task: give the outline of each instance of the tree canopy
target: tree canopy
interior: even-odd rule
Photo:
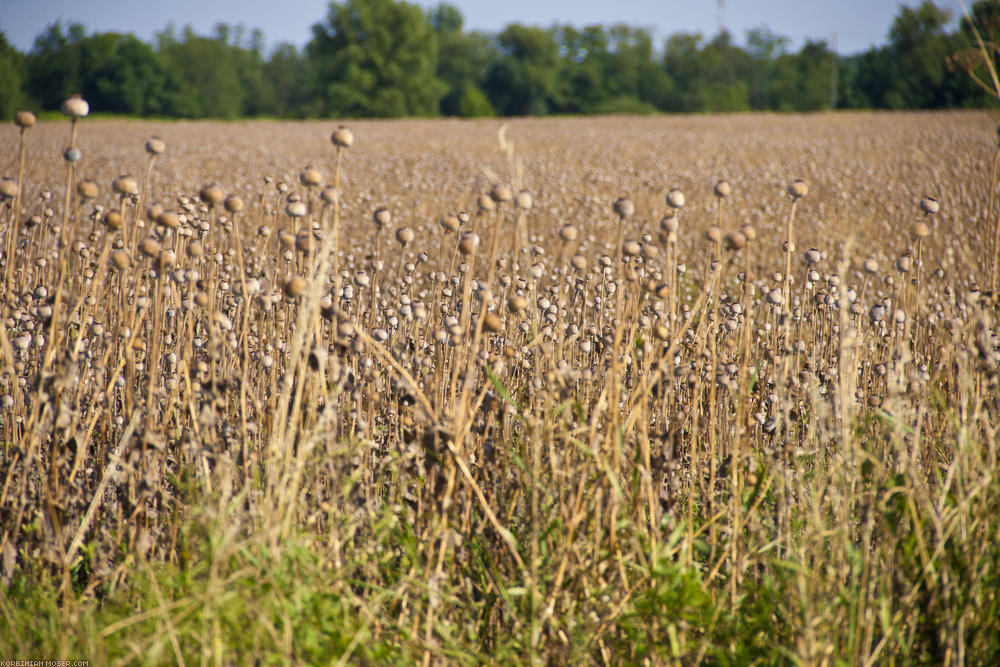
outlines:
[[[512,22],[496,34],[467,30],[460,10],[445,2],[428,10],[401,0],[345,0],[330,3],[304,48],[282,43],[266,48],[262,32],[220,23],[209,36],[167,25],[149,45],[132,35],[88,32],[83,25],[55,23],[45,28],[25,54],[12,47],[0,31],[0,113],[9,118],[17,108],[56,109],[69,94],[84,94],[95,111],[143,116],[204,117],[353,117],[540,115],[555,113],[646,113],[651,112],[806,111],[840,108],[928,109],[995,105],[998,96],[977,41],[977,30],[992,55],[1000,53],[1000,5],[991,0],[978,0],[957,28],[949,31],[950,13],[927,0],[914,7],[901,6],[887,33],[885,45],[843,57],[823,41],[808,40],[795,50],[788,39],[763,27],[747,31],[741,43],[726,31],[710,37],[697,33],[673,33],[658,44],[648,29],[621,24],[537,27]]]

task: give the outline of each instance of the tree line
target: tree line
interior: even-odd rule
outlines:
[[[900,7],[883,46],[841,57],[824,41],[809,40],[795,51],[788,39],[761,27],[748,31],[741,46],[725,31],[708,40],[701,34],[675,33],[658,46],[649,30],[621,24],[612,25],[535,27],[513,22],[497,33],[466,31],[461,11],[445,2],[430,10],[398,0],[348,0],[330,3],[325,17],[313,25],[310,39],[303,49],[284,43],[268,51],[262,32],[219,23],[211,36],[169,26],[148,43],[130,34],[88,32],[82,24],[48,25],[25,54],[12,47],[0,31],[0,114],[9,118],[18,108],[56,109],[69,94],[81,93],[96,111],[142,116],[235,118],[240,117],[347,117],[464,116],[677,112],[804,111],[838,108],[924,109],[986,106],[995,102],[974,26],[990,48],[1000,30],[1000,7],[995,0],[979,0],[955,29],[949,32],[950,13],[927,0],[917,7]]]

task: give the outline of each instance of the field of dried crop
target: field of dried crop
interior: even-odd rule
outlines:
[[[698,664],[985,664],[1000,661],[1000,525],[998,280],[997,119],[985,112],[445,121],[269,122],[147,122],[85,118],[0,128],[0,316],[0,658],[90,659],[99,664],[184,662]]]

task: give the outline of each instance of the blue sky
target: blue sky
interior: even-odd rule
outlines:
[[[270,47],[282,41],[302,45],[309,39],[310,26],[325,17],[327,0],[74,0],[0,0],[0,28],[18,49],[28,50],[37,34],[57,19],[82,23],[91,31],[131,32],[146,41],[172,21],[179,28],[190,23],[198,33],[207,34],[218,21],[262,29]],[[546,2],[538,0],[450,0],[464,15],[467,29],[495,31],[512,22],[546,26],[556,22],[577,25],[623,23],[652,29],[659,45],[663,38],[674,32],[701,32],[709,37],[717,32],[719,0],[575,0],[571,2]],[[873,44],[882,44],[900,5],[917,6],[920,0],[724,0],[723,22],[740,43],[746,29],[767,25],[773,32],[791,38],[795,47],[808,38],[829,40],[836,32],[838,52],[845,54],[863,51]],[[937,5],[951,10],[955,18],[961,14],[960,0],[938,0]],[[428,7],[436,5],[438,0],[418,0],[418,4]]]

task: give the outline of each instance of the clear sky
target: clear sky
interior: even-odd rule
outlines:
[[[269,47],[283,41],[302,46],[309,38],[311,25],[324,18],[328,2],[319,0],[0,0],[0,28],[18,49],[29,50],[36,35],[57,19],[83,23],[89,31],[130,32],[147,41],[172,21],[179,29],[190,23],[199,34],[208,34],[218,21],[262,29]],[[577,25],[622,23],[652,29],[657,42],[675,32],[701,32],[707,36],[716,34],[719,16],[718,0],[576,0],[556,2],[537,0],[450,0],[464,15],[467,29],[495,31],[514,21],[546,27],[556,22]],[[917,6],[920,0],[724,0],[723,23],[737,41],[742,43],[745,29],[767,25],[773,32],[790,38],[796,48],[807,38],[830,40],[837,33],[837,50],[844,55],[864,50],[873,44],[882,44],[900,5]],[[961,13],[960,0],[938,0],[938,6],[948,8],[956,19]],[[438,0],[418,0],[418,4],[428,7],[436,5]]]

